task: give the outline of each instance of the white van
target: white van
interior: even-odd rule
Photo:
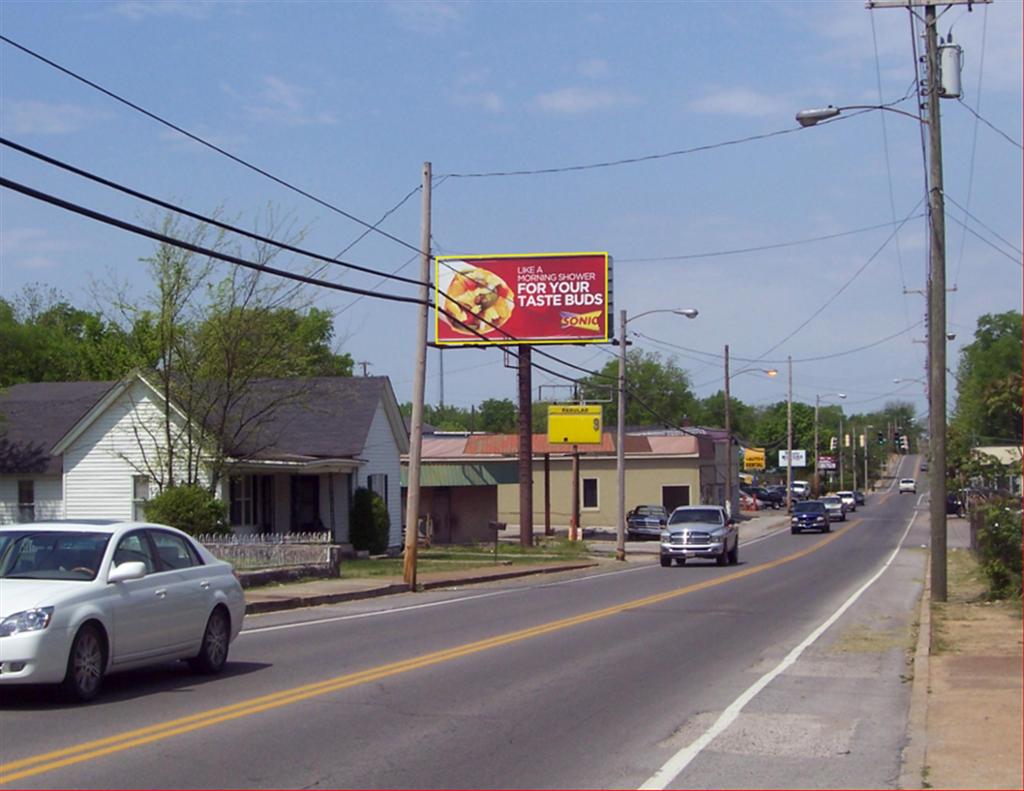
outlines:
[[[808,482],[804,481],[798,481],[794,480],[792,483],[792,495],[800,499],[807,499],[810,495],[810,486]]]

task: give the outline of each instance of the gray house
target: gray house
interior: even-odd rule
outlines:
[[[218,488],[218,495],[228,504],[232,528],[238,532],[270,532],[329,531],[337,543],[347,543],[351,495],[358,486],[375,490],[385,499],[391,519],[391,545],[401,544],[400,455],[408,450],[408,438],[389,379],[385,377],[262,380],[253,388],[249,403],[278,402],[256,431],[238,437],[237,447],[229,447],[228,472]],[[145,501],[159,490],[158,462],[166,451],[164,402],[159,390],[137,374],[119,382],[75,382],[18,384],[0,395],[0,523],[25,522],[53,518],[141,518]],[[190,431],[185,415],[171,404],[171,436],[179,440]]]

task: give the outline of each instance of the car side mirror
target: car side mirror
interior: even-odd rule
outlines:
[[[140,579],[146,576],[146,568],[144,563],[140,561],[129,561],[118,565],[109,572],[108,579],[108,583],[122,582],[131,580]]]

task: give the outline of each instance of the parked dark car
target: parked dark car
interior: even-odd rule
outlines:
[[[954,492],[947,493],[946,504],[946,515],[953,515],[962,517],[965,514],[963,502],[958,494]]]
[[[856,504],[859,507],[866,505],[866,498],[863,492],[859,490],[855,490],[853,492]]]
[[[784,492],[775,491],[766,487],[756,487],[748,486],[746,487],[741,487],[741,491],[756,498],[762,508],[768,507],[777,509],[785,504],[785,496]]]
[[[661,532],[667,524],[668,516],[667,510],[661,505],[639,505],[627,514],[627,536],[631,539],[659,538]]]
[[[831,531],[829,514],[824,503],[819,500],[806,500],[794,504],[791,522],[791,534],[797,534],[806,529],[816,529],[826,533]]]

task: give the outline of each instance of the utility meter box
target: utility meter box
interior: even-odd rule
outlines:
[[[548,441],[553,444],[598,444],[602,442],[603,413],[601,405],[548,405]]]

